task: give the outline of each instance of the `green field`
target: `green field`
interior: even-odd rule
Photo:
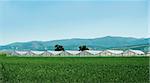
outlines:
[[[149,83],[149,57],[25,57],[0,57],[0,83],[50,83]]]

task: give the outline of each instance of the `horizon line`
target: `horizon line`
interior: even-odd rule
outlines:
[[[63,38],[65,39],[61,38],[63,39],[59,39],[45,40],[32,40],[22,41],[18,41],[5,44],[0,44],[0,46],[3,46],[8,45],[14,43],[20,43],[33,42],[44,42],[53,41],[64,40],[77,39],[94,39],[108,37],[117,37],[130,38],[140,39],[145,38],[143,39],[148,38],[150,38],[150,37],[138,37],[124,36],[100,36],[102,37],[98,37],[84,38],[75,37],[73,38]]]

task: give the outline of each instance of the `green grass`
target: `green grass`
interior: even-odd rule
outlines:
[[[0,82],[9,83],[101,83],[128,83],[149,83],[149,57],[39,57],[0,57],[0,77],[1,81]]]

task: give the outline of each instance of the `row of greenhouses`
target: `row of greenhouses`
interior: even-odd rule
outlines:
[[[138,50],[129,50],[125,51],[119,50],[105,50],[103,51],[93,50],[77,51],[70,50],[62,51],[30,51],[32,50],[28,51],[14,51],[16,50],[8,52],[8,56],[75,56],[73,55],[78,56],[136,56],[134,55],[141,56],[139,55],[143,56],[147,55],[148,57],[150,54],[150,52],[146,53],[142,52],[144,51]]]

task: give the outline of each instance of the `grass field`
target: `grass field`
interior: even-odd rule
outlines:
[[[39,57],[41,58],[35,57],[8,57],[0,57],[0,82],[5,83],[149,83],[149,57],[81,57],[83,58],[77,57]]]

